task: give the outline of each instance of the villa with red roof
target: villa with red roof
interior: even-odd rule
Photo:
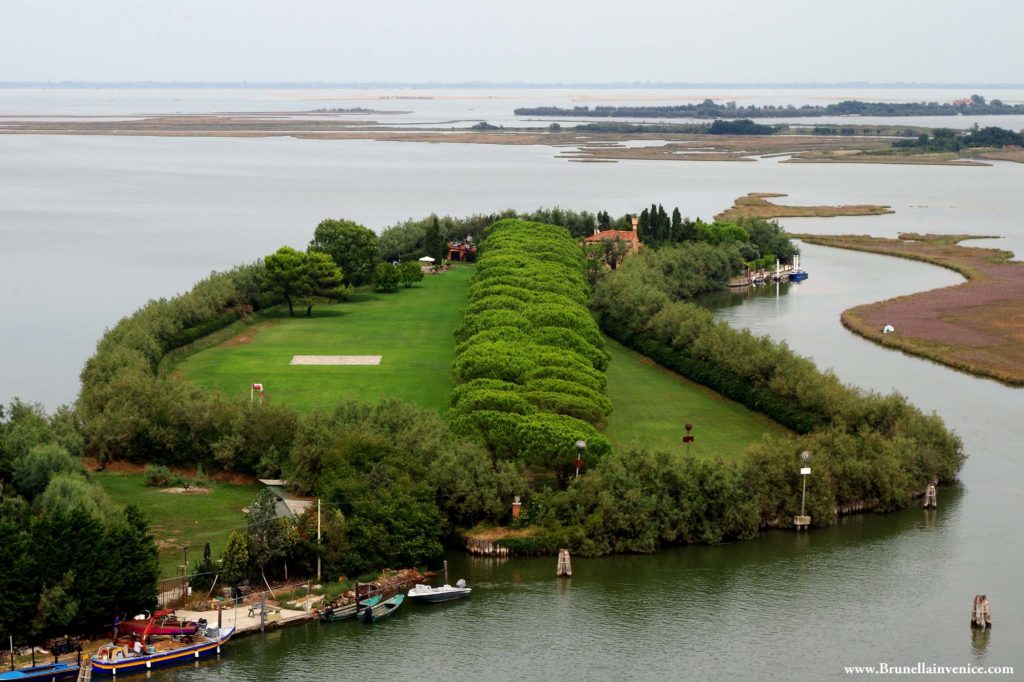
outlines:
[[[582,243],[584,247],[591,244],[596,244],[605,241],[620,239],[628,245],[628,253],[637,253],[641,245],[639,235],[637,230],[638,226],[638,217],[631,217],[632,230],[602,230],[595,228],[594,234],[585,238]]]

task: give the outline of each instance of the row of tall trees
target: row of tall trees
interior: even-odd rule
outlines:
[[[456,385],[449,416],[456,431],[479,437],[498,458],[522,460],[534,468],[555,472],[564,485],[576,454],[575,442],[582,440],[587,443],[585,455],[592,463],[608,452],[611,445],[594,428],[610,412],[611,403],[603,393],[608,356],[599,332],[586,307],[589,289],[583,274],[583,252],[565,228],[510,219],[497,222],[481,246],[482,254],[468,294],[470,302],[455,333],[458,343],[452,375]]]
[[[860,499],[885,510],[902,506],[934,479],[953,481],[964,460],[959,439],[949,432],[938,417],[922,413],[897,394],[884,396],[843,385],[832,373],[819,371],[810,360],[797,355],[783,345],[715,321],[709,311],[686,301],[688,289],[677,285],[687,264],[697,259],[679,258],[672,262],[673,277],[656,276],[665,271],[655,262],[628,263],[598,283],[591,303],[605,332],[669,368],[769,416],[803,436],[796,442],[784,441],[759,448],[750,456],[762,479],[779,476],[766,484],[761,503],[762,524],[778,516],[786,496],[770,493],[791,468],[793,453],[808,448],[824,456],[823,490],[821,522],[827,523],[833,516],[828,507]]]

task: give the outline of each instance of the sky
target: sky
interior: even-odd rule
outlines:
[[[504,2],[449,0],[97,0],[2,0],[0,26],[0,81],[112,81],[541,82],[903,82],[1020,83],[1024,78],[1023,2],[1019,0],[765,0],[617,0],[519,0]]]

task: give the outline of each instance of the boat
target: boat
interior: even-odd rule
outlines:
[[[195,635],[199,630],[200,624],[193,621],[182,620],[177,617],[173,609],[158,611],[151,615],[137,616],[130,620],[121,621],[116,624],[117,634],[121,636],[133,636],[145,637],[151,635]]]
[[[234,626],[223,628],[207,628],[204,635],[184,635],[181,641],[165,640],[148,647],[140,654],[134,654],[127,646],[107,645],[90,658],[93,674],[98,676],[109,675],[115,676],[147,671],[153,668],[178,664],[221,653],[221,648],[235,632]]]
[[[359,602],[339,607],[329,607],[320,613],[320,620],[325,623],[330,622],[335,622],[350,619],[355,617],[364,610],[377,605],[381,600],[380,594],[360,601]]]
[[[800,259],[798,254],[794,258],[793,269],[788,273],[788,281],[797,281],[797,282],[805,280],[809,277],[808,273],[800,268]]]
[[[379,603],[371,607],[360,612],[357,618],[368,624],[391,615],[399,609],[406,596],[400,593],[387,600]]]
[[[60,662],[52,664],[34,666],[0,673],[0,680],[5,681],[25,680],[42,681],[58,680],[76,678],[79,672],[80,666],[76,663],[67,663]]]
[[[428,585],[422,584],[415,585],[408,593],[408,598],[415,603],[435,603],[449,601],[470,596],[472,589],[466,586],[465,580],[460,579],[454,587],[448,584],[438,587],[432,587]]]

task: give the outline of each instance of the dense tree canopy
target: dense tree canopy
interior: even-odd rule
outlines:
[[[379,262],[377,235],[368,228],[348,220],[326,219],[319,223],[314,232],[314,237],[309,246],[310,251],[319,251],[329,254],[341,269],[346,284],[360,286],[371,282],[374,265]]]

